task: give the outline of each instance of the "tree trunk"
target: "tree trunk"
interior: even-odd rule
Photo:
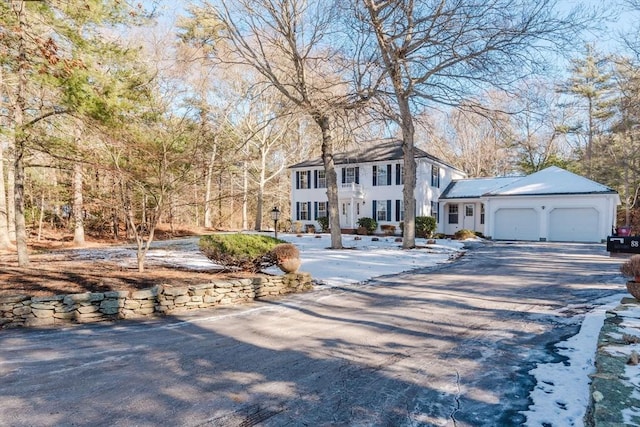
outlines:
[[[24,156],[26,149],[25,145],[24,124],[25,97],[27,78],[26,73],[28,64],[27,63],[24,35],[24,30],[19,30],[18,43],[18,80],[13,120],[14,120],[15,135],[15,151],[14,155],[15,185],[14,203],[15,207],[15,224],[18,265],[26,268],[29,264],[26,227],[24,208]],[[19,3],[14,7],[17,9],[19,21],[19,29],[27,28],[22,9],[23,5]]]
[[[41,241],[43,227],[45,208],[45,200],[44,191],[41,195],[39,216],[38,227],[37,242]]]
[[[248,230],[248,165],[246,159],[243,163],[243,182],[242,205],[242,230]]]
[[[263,214],[264,196],[264,191],[265,185],[262,178],[258,185],[257,204],[256,208],[255,231],[259,231],[262,230],[262,218]]]
[[[73,168],[73,204],[74,226],[74,238],[73,243],[77,246],[83,246],[85,243],[84,216],[83,197],[83,172],[81,163],[75,162]]]
[[[15,202],[15,166],[14,168],[15,160],[15,140],[11,147],[9,158],[7,159],[9,164],[12,166],[7,169],[7,212],[9,241],[16,241],[16,225]]]
[[[4,176],[4,156],[2,147],[0,144],[0,249],[7,249],[13,246],[11,242],[8,228],[9,224],[7,198]]]
[[[24,200],[24,177],[25,173],[24,168],[23,157],[25,149],[24,142],[19,138],[16,142],[16,154],[14,163],[15,175],[15,207],[16,217],[15,221],[16,235],[16,241],[18,264],[21,267],[27,267],[29,264],[25,215]]]
[[[207,228],[212,228],[213,225],[212,220],[212,209],[210,208],[210,204],[212,193],[212,186],[213,178],[214,164],[216,157],[217,145],[214,145],[207,170],[205,195],[204,202],[204,226]]]
[[[403,150],[404,172],[403,190],[404,208],[404,214],[403,249],[410,249],[415,247],[415,219],[416,203],[415,199],[416,175],[416,163],[414,153],[414,129],[413,118],[410,111],[409,99],[402,96],[397,96],[400,113],[403,141],[402,146]]]
[[[320,128],[322,133],[322,158],[325,170],[327,187],[328,209],[328,214],[331,239],[331,249],[342,249],[341,230],[338,204],[339,204],[338,196],[337,177],[333,153],[333,142],[330,127],[330,120],[327,115],[320,113],[313,114],[314,119]]]

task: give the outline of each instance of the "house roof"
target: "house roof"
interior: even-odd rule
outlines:
[[[477,198],[484,196],[523,196],[546,195],[595,194],[601,194],[616,193],[616,191],[606,186],[558,167],[552,166],[527,176],[517,177],[487,178],[466,179],[452,181],[439,199]]]
[[[334,154],[334,160],[336,165],[352,164],[377,162],[391,160],[400,160],[403,158],[402,141],[390,141],[369,146],[365,146],[349,151]],[[459,169],[432,155],[421,149],[414,147],[414,158],[425,158],[457,170]],[[292,165],[290,168],[298,168],[314,166],[323,166],[322,158],[317,158]]]

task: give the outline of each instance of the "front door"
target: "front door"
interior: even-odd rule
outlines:
[[[340,202],[340,209],[341,215],[340,219],[341,223],[341,227],[346,228],[353,228],[352,213],[351,205],[350,201],[344,200]]]
[[[463,228],[475,231],[475,204],[464,204]]]

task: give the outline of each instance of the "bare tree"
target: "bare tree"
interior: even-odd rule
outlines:
[[[462,99],[470,99],[470,94],[481,92],[495,86],[507,87],[513,82],[539,70],[546,50],[570,42],[589,21],[574,11],[565,16],[558,12],[556,0],[544,0],[533,2],[518,0],[393,1],[362,0],[357,3],[362,6],[358,16],[375,36],[375,46],[381,58],[379,65],[386,71],[388,78],[387,101],[393,107],[387,112],[402,130],[405,173],[404,177],[405,235],[403,248],[415,247],[415,205],[416,165],[413,152],[415,135],[414,114],[435,104],[457,106]]]
[[[509,148],[512,137],[510,119],[507,113],[499,111],[500,107],[498,103],[502,100],[492,97],[489,101],[485,101],[487,106],[483,114],[464,108],[455,109],[443,114],[428,118],[429,122],[433,124],[426,129],[421,122],[417,127],[425,130],[419,134],[425,136],[424,140],[417,136],[417,144],[423,144],[430,147],[432,152],[458,168],[466,172],[469,177],[488,177],[505,175],[513,171],[512,165],[513,157]]]
[[[236,0],[220,2],[217,6],[207,2],[201,7],[191,9],[192,15],[191,28],[201,28],[209,24],[210,31],[190,31],[191,34],[209,35],[199,40],[204,43],[212,43],[212,52],[222,61],[247,65],[256,70],[301,112],[311,117],[320,130],[322,158],[326,174],[329,209],[328,213],[331,232],[331,247],[337,249],[342,248],[338,203],[337,175],[335,170],[334,153],[335,139],[333,134],[335,127],[334,118],[342,111],[359,107],[363,101],[369,98],[369,92],[357,86],[366,80],[353,80],[353,62],[340,51],[354,38],[345,35],[339,25],[340,9],[335,2],[310,2],[303,0]]]

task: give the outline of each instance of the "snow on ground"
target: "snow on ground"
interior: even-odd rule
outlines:
[[[437,240],[435,245],[427,245],[426,239],[416,239],[416,245],[420,248],[409,251],[404,251],[400,256],[401,243],[395,241],[394,237],[379,237],[377,242],[370,236],[344,235],[342,239],[343,246],[352,250],[334,250],[328,249],[331,243],[329,235],[323,234],[312,235],[304,234],[299,237],[295,235],[280,235],[279,238],[295,244],[301,252],[301,264],[300,271],[309,272],[314,280],[318,283],[331,286],[350,284],[366,281],[374,277],[398,273],[418,268],[430,267],[440,263],[446,262],[463,247],[463,243],[453,240]],[[277,267],[266,271],[280,274]]]
[[[560,355],[567,357],[566,361],[540,364],[529,372],[536,380],[536,385],[529,396],[533,403],[529,406],[529,410],[522,413],[527,417],[526,426],[570,426],[581,427],[585,425],[583,421],[590,398],[589,393],[590,380],[589,375],[595,372],[594,363],[599,333],[603,325],[606,311],[615,308],[620,302],[622,295],[618,294],[597,302],[596,308],[586,313],[578,334],[566,340],[555,345]]]

